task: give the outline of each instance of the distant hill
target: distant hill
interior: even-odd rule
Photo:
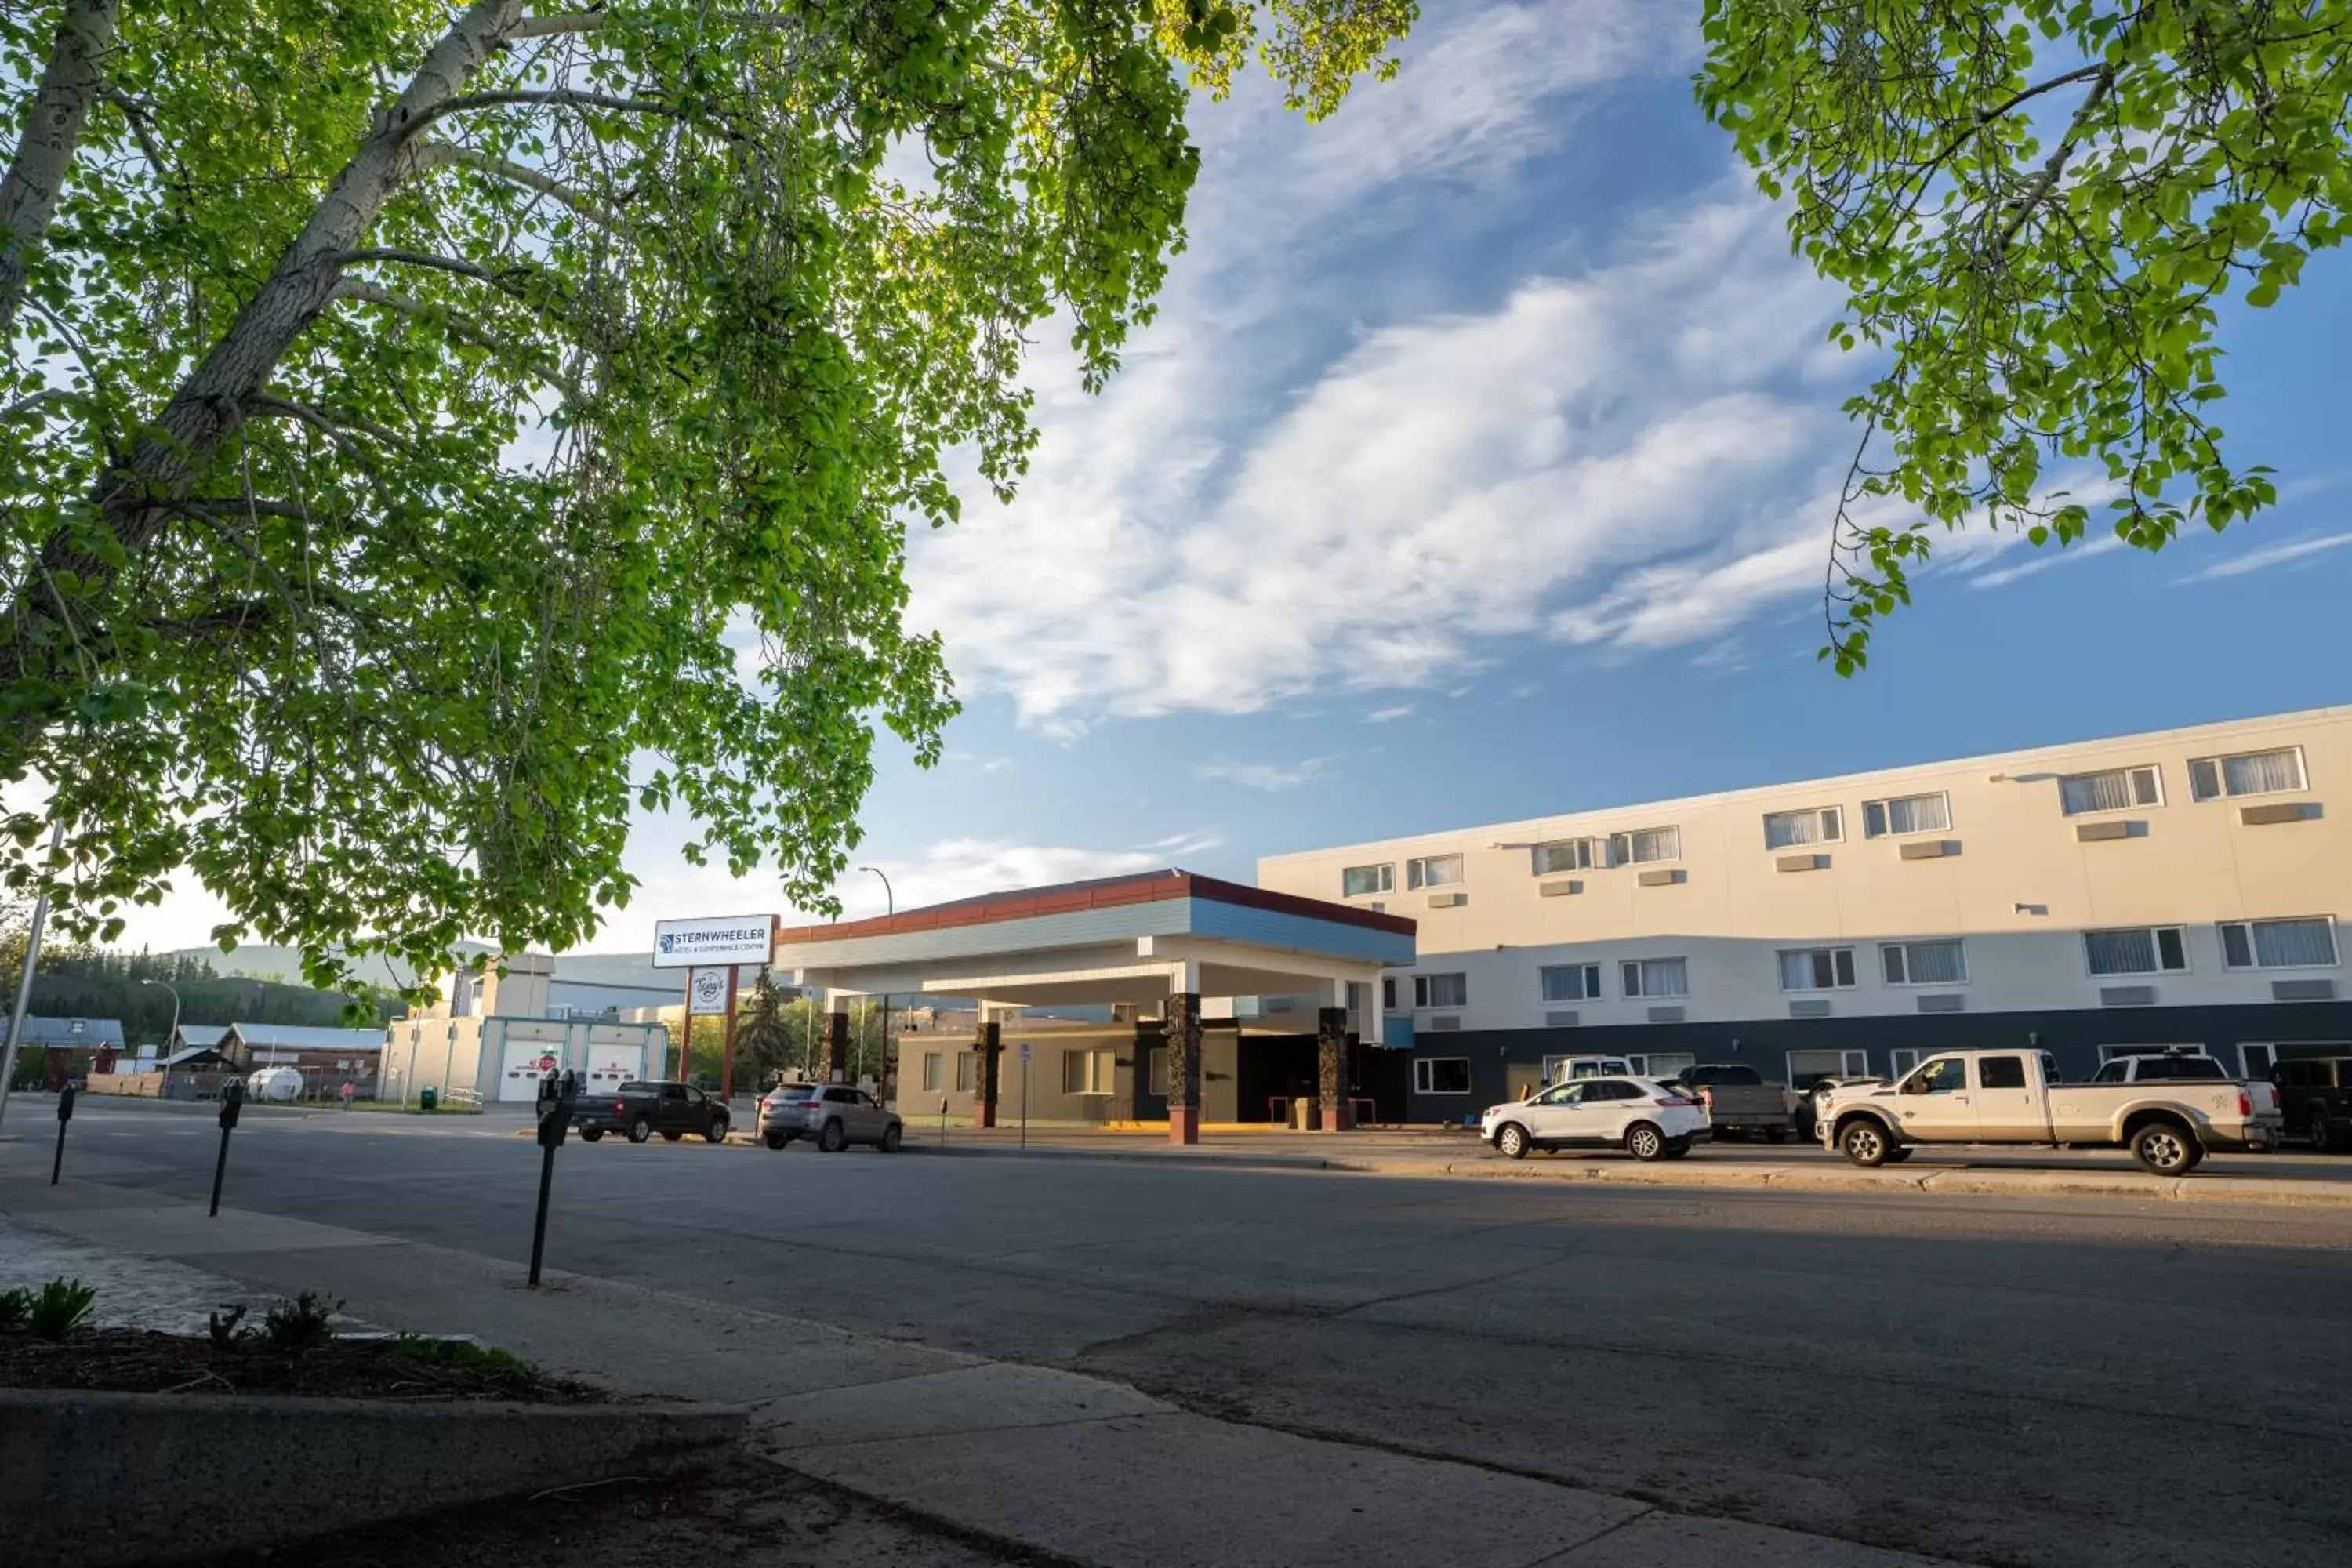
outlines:
[[[242,944],[225,955],[215,947],[188,948],[163,956],[184,957],[210,964],[216,973],[299,984],[303,984],[299,956],[295,949],[269,944]],[[558,954],[554,962],[555,975],[562,979],[615,984],[667,984],[675,977],[654,970],[651,953],[583,953]],[[370,958],[358,966],[360,978],[380,985],[394,986],[414,978],[404,972],[396,976],[389,964],[379,958]],[[459,951],[468,953],[486,953],[491,951],[486,944],[464,943]]]

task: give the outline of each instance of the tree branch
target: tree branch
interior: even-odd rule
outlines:
[[[80,140],[89,109],[105,89],[100,61],[113,41],[118,17],[116,0],[68,0],[14,157],[0,184],[0,344],[9,341],[31,260],[47,236]]]
[[[245,406],[249,412],[294,418],[335,437],[349,432],[362,433],[386,444],[399,446],[409,444],[405,438],[387,427],[373,422],[329,413],[317,407],[274,396],[261,395],[245,399]]]
[[[446,115],[486,108],[518,105],[582,108],[683,118],[683,111],[674,106],[649,100],[633,99],[569,89],[499,90],[450,97],[420,111],[405,127],[412,134]]]
[[[392,310],[418,321],[441,325],[454,336],[496,356],[520,363],[547,380],[574,403],[584,401],[584,394],[578,383],[534,351],[492,332],[465,312],[436,304],[429,304],[361,279],[344,278],[338,282],[331,297],[331,301],[354,300]]]
[[[334,252],[325,259],[325,264],[338,268],[357,262],[380,262],[438,269],[478,279],[505,290],[512,288],[509,279],[516,273],[527,273],[530,269],[519,268],[507,272],[495,271],[476,263],[433,253],[390,247],[364,247]]]
[[[452,165],[467,167],[551,197],[584,219],[623,237],[636,239],[636,227],[626,219],[593,200],[583,193],[537,170],[469,148],[436,141],[418,149],[417,158],[420,170]]]
[[[1990,248],[1992,259],[1998,263],[2036,208],[2053,191],[2094,112],[2103,103],[2116,79],[2113,67],[2103,65],[2095,68],[2094,85],[2070,121],[2063,135],[2027,189],[2017,200],[2010,216]]]
[[[602,11],[565,13],[524,18],[507,33],[508,39],[518,40],[551,36],[588,32],[602,26],[607,18]]]

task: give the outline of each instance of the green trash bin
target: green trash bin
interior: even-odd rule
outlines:
[[[424,1112],[431,1112],[436,1110],[438,1099],[438,1092],[436,1087],[427,1086],[420,1090],[418,1102],[420,1110]]]

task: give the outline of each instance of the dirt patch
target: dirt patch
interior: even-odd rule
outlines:
[[[0,1334],[0,1387],[102,1392],[362,1397],[406,1401],[509,1401],[566,1404],[596,1402],[607,1397],[599,1390],[542,1374],[527,1363],[500,1353],[442,1342],[342,1341],[298,1352],[247,1340],[223,1349],[207,1338],[131,1330],[79,1331],[57,1342],[25,1334]]]
[[[208,1568],[480,1568],[485,1562],[561,1563],[564,1568],[644,1568],[645,1564],[722,1562],[733,1568],[834,1568],[845,1563],[873,1568],[996,1568],[1059,1563],[1059,1559],[1003,1549],[889,1510],[758,1460],[740,1458],[708,1474],[668,1480],[617,1482],[460,1509],[277,1548],[267,1553],[215,1558]]]

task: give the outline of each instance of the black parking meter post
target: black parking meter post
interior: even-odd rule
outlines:
[[[569,1099],[555,1099],[543,1102],[538,1126],[537,1141],[542,1152],[542,1158],[528,1280],[529,1287],[535,1289],[541,1285],[542,1259],[555,1152],[564,1141],[571,1118],[573,1101]]]
[[[67,1124],[71,1119],[77,1089],[69,1083],[59,1092],[57,1112],[58,1125],[57,1144],[53,1164],[51,1186],[59,1184]]]
[[[218,1114],[221,1138],[208,1214],[212,1218],[217,1216],[224,1181],[230,1135],[238,1121],[246,1088],[241,1080],[231,1078],[224,1085],[221,1091],[221,1109]]]

